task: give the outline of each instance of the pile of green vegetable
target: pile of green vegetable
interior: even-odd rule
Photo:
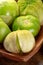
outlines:
[[[0,0],[0,45],[2,43],[5,49],[10,52],[15,53],[22,53],[20,52],[26,53],[31,51],[35,46],[35,38],[38,34],[40,30],[41,26],[42,24],[43,26],[43,4],[41,0],[18,0],[17,2],[14,0]]]

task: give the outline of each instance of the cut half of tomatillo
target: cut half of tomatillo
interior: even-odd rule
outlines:
[[[4,42],[4,48],[8,51],[14,53],[19,53],[20,51],[19,43],[16,31],[15,31],[13,32],[12,32],[9,34],[8,35],[5,39]]]
[[[8,51],[14,53],[21,53],[21,52],[25,53],[29,52],[33,49],[35,45],[35,41],[34,37],[31,32],[30,32],[26,30],[18,30],[13,32],[12,32],[9,34],[7,36],[4,41],[4,48]]]
[[[20,47],[23,53],[25,53],[29,52],[33,49],[35,45],[35,41],[34,37],[31,32],[30,32],[26,30],[20,30],[22,31],[18,30],[17,35],[18,33],[18,38]]]

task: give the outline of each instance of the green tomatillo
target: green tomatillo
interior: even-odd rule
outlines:
[[[9,25],[11,24],[13,19],[14,19],[19,15],[18,6],[16,2],[17,1],[11,0],[0,0],[0,16],[4,21],[6,23]]]
[[[0,18],[0,43],[2,43],[4,39],[7,35],[7,34],[11,32],[11,31],[7,25],[8,24],[5,24]]]
[[[14,22],[12,26],[12,30],[14,31],[19,29],[22,30],[28,30],[32,32],[35,37],[38,33],[40,29],[40,24],[38,18],[31,15],[26,15],[28,16],[21,16],[17,18]]]

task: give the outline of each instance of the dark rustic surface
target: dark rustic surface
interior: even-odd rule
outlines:
[[[38,53],[32,57],[29,61],[25,63],[26,62],[19,62],[10,60],[3,57],[0,57],[0,65],[43,65],[43,44],[42,46]]]

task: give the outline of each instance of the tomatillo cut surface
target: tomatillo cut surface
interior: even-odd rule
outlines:
[[[17,35],[16,31],[14,32],[10,32],[12,33],[8,34],[4,41],[4,47],[7,51],[15,53],[19,53],[20,52],[19,48],[19,44],[17,39]]]
[[[34,34],[32,35],[36,36],[38,33],[40,29],[40,25],[39,20],[35,17],[31,15],[26,15],[28,16],[22,16],[18,17],[15,21],[14,19],[14,22],[12,26],[12,29],[13,31],[21,29],[19,30],[28,30]]]
[[[26,30],[16,30],[18,31],[14,31],[8,34],[4,41],[4,48],[8,51],[14,53],[22,53],[20,52],[24,53],[27,53],[31,51],[35,46],[35,39],[33,35],[30,31]]]
[[[20,30],[17,32],[18,36],[19,44],[21,49],[23,53],[27,53],[31,51],[35,46],[35,39],[31,32],[27,30],[21,30],[20,32]]]

